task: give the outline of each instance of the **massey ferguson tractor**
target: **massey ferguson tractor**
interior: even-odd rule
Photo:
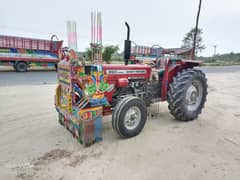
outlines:
[[[109,83],[114,85],[114,93],[108,97],[113,110],[112,115],[112,125],[115,131],[122,137],[126,137],[126,138],[135,136],[139,134],[143,128],[147,119],[147,106],[153,103],[163,101],[167,101],[170,112],[177,120],[186,121],[190,121],[196,119],[203,109],[206,100],[207,90],[207,80],[204,73],[200,70],[193,68],[200,65],[201,61],[176,59],[164,59],[165,63],[165,67],[151,67],[147,65],[129,65],[128,61],[131,55],[130,27],[126,22],[127,30],[127,40],[125,40],[124,54],[125,64],[123,65],[103,65],[104,72],[107,74]]]
[[[94,142],[102,139],[101,134],[102,127],[101,120],[101,116],[112,114],[112,127],[120,137],[125,138],[133,137],[139,134],[142,130],[147,120],[147,107],[156,102],[167,101],[170,112],[176,120],[185,121],[195,120],[202,111],[206,100],[207,92],[207,80],[204,73],[201,70],[193,68],[200,65],[201,61],[165,58],[161,63],[156,62],[153,66],[138,64],[129,64],[131,53],[130,27],[126,22],[127,30],[127,38],[125,41],[124,54],[125,64],[104,64],[97,62],[90,64],[80,64],[76,63],[70,51],[70,60],[61,60],[58,66],[58,73],[59,83],[56,93],[56,107],[59,114],[59,121],[82,143],[88,145]],[[93,43],[91,44],[93,52],[98,52],[101,47]],[[93,59],[102,58],[99,54]]]

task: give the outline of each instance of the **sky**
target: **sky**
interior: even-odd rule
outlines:
[[[64,40],[65,45],[67,46],[67,34],[66,21],[73,20],[77,22],[78,44],[78,50],[82,51],[89,47],[90,39],[90,15],[92,11],[102,11],[103,35],[103,44],[107,45],[111,44],[118,45],[123,49],[123,42],[126,37],[126,29],[124,23],[126,21],[131,25],[131,39],[138,44],[151,46],[157,44],[166,48],[180,47],[184,36],[191,28],[195,26],[195,21],[199,0],[114,0],[59,0],[0,0],[0,34],[37,38],[50,39],[52,34],[56,34],[60,39]],[[212,56],[214,52],[213,46],[217,44],[217,53],[240,52],[240,0],[203,0],[202,9],[200,18],[199,27],[203,29],[203,42],[206,48],[200,55],[207,56]]]

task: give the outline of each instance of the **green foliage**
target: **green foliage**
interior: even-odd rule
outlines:
[[[124,62],[123,55],[118,53],[114,53],[116,54],[113,54],[111,60],[113,61]]]
[[[87,61],[90,61],[91,59],[92,52],[91,48],[87,48],[86,50],[85,57]]]
[[[182,47],[187,48],[193,48],[194,36],[195,32],[195,28],[192,28],[187,34],[186,32],[184,39],[182,41],[183,45],[182,43]],[[196,51],[195,49],[196,55],[199,51],[200,52],[206,48],[204,44],[203,46],[203,41],[202,36],[203,32],[202,29],[198,29],[197,32],[196,47]]]
[[[240,63],[240,53],[236,53],[230,52],[232,53],[228,53],[220,55],[219,54],[215,56],[211,57],[200,57],[196,58],[199,59],[203,61],[205,65],[213,65],[218,66],[222,65],[220,66],[227,65],[239,65]]]
[[[109,64],[111,62],[113,54],[115,54],[119,49],[119,47],[117,46],[112,45],[108,46],[105,46],[103,50],[103,60],[107,62]]]
[[[117,60],[121,59],[119,60],[123,59],[117,54],[117,52],[119,49],[120,48],[116,45],[117,46],[111,45],[107,46],[104,46],[103,49],[103,61],[104,61],[109,64],[112,60],[112,57],[114,57],[114,61],[116,58]],[[86,50],[84,54],[85,57],[87,61],[90,61],[91,59],[92,52],[91,48],[86,48]]]

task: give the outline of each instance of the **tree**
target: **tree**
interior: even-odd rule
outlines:
[[[107,62],[109,64],[111,61],[112,55],[118,51],[119,49],[119,47],[117,46],[112,45],[108,46],[105,46],[103,50],[103,60]]]
[[[112,55],[116,53],[119,49],[119,47],[118,46],[110,45],[108,46],[103,47],[103,61],[107,62],[109,64],[111,61]],[[92,49],[90,48],[86,48],[85,55],[87,57],[85,57],[87,61],[91,61],[92,53]]]
[[[91,48],[87,48],[86,50],[86,54],[85,57],[87,61],[90,61],[91,60],[92,52]]]
[[[194,48],[194,40],[195,32],[195,28],[192,28],[187,34],[186,32],[184,39],[181,41],[183,42],[182,47],[187,48]],[[203,42],[202,35],[203,33],[202,29],[198,29],[197,32],[196,40],[195,53],[196,55],[199,51],[200,52],[206,48],[204,44],[203,46]]]

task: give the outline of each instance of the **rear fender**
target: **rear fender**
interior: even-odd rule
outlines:
[[[192,68],[196,66],[200,66],[202,63],[201,61],[189,60],[178,60],[174,62],[169,60],[168,61],[165,70],[163,79],[162,84],[162,89],[161,100],[164,101],[167,99],[167,93],[169,86],[173,80],[173,79],[177,74],[177,73],[182,71],[184,69]]]

